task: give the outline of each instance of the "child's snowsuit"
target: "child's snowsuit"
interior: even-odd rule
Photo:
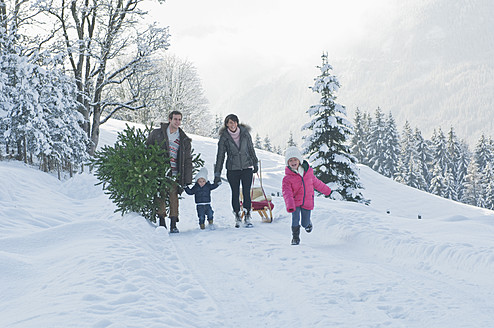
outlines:
[[[195,199],[197,214],[199,218],[199,224],[204,224],[206,216],[211,224],[214,212],[211,206],[211,191],[217,188],[220,184],[211,184],[207,179],[207,170],[203,167],[196,176],[196,182],[192,188],[186,187],[184,189],[187,194],[191,195],[195,195]],[[206,184],[201,187],[197,181],[199,178],[203,178],[206,180]]]

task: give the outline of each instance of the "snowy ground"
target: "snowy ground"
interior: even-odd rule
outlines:
[[[212,193],[217,231],[199,231],[192,197],[186,195],[181,204],[180,234],[170,235],[162,228],[157,228],[135,213],[121,216],[90,174],[85,173],[65,181],[14,162],[0,162],[0,327],[433,327],[494,327],[494,212],[449,201],[400,185],[361,166],[361,179],[365,187],[364,196],[373,200],[370,206],[317,198],[313,215],[314,231],[310,234],[302,233],[300,246],[290,246],[290,216],[285,212],[282,197],[274,197],[274,223],[262,223],[255,213],[254,229],[234,229],[227,182]],[[283,157],[261,151],[257,151],[262,163],[263,185],[268,193],[280,192],[283,169]],[[216,150],[216,140],[193,136],[193,146],[202,156],[210,173]],[[120,122],[112,121],[102,126],[101,144],[114,143],[116,132],[124,128]]]

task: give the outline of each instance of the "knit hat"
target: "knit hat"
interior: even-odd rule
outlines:
[[[291,158],[297,158],[300,162],[300,164],[302,164],[304,160],[300,151],[296,146],[289,146],[285,151],[285,163],[288,167],[288,160]]]
[[[206,167],[202,167],[196,175],[195,178],[196,183],[200,178],[204,178],[207,182],[208,180],[208,169],[207,171]]]

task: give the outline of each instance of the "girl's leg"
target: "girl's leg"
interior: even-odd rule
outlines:
[[[301,225],[305,228],[307,228],[311,223],[310,217],[311,215],[311,210],[309,210],[301,208]]]
[[[243,169],[241,175],[242,188],[243,198],[243,208],[250,212],[251,208],[251,190],[253,175],[253,170],[251,169]]]
[[[300,235],[300,220],[301,208],[297,206],[294,212],[292,212],[292,227],[291,225],[292,237],[291,244],[294,245],[298,245],[300,242],[299,233]]]
[[[243,171],[237,170],[227,170],[227,177],[231,190],[232,196],[231,201],[232,207],[235,213],[238,213],[240,210],[240,202],[239,198],[240,194],[240,186],[241,172]]]
[[[301,208],[297,206],[294,212],[292,212],[292,227],[299,227],[300,225],[300,218]]]

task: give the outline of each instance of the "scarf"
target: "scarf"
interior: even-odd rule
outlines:
[[[240,147],[240,128],[237,127],[237,130],[234,132],[233,132],[228,129],[227,129],[230,135],[237,146],[239,149]]]

